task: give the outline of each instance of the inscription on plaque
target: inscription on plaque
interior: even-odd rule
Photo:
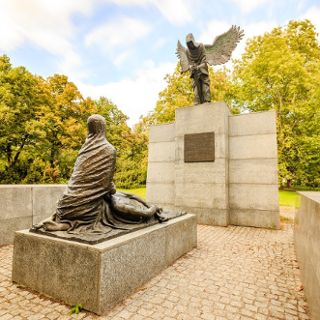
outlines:
[[[184,135],[184,162],[213,162],[215,159],[215,137],[214,132],[205,132],[207,133],[188,134]]]

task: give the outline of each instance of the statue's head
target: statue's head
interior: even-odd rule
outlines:
[[[105,136],[106,128],[106,121],[104,117],[95,113],[88,118],[87,122],[89,133],[89,134],[96,135],[101,135]]]
[[[186,39],[186,44],[188,48],[189,49],[191,50],[196,48],[200,45],[197,43],[196,44],[194,37],[192,33],[188,33],[190,34],[187,34]]]

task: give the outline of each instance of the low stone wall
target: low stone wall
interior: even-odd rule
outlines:
[[[56,206],[56,203],[64,191],[66,186],[64,185],[0,185],[0,245],[10,244],[13,242],[14,232],[18,230],[30,228],[33,224],[37,223],[53,214]]]
[[[295,246],[297,257],[301,272],[301,276],[312,317],[315,320],[320,320],[320,306],[319,302],[320,292],[320,214],[320,192],[300,192],[301,198],[301,204],[295,218],[295,231],[294,229]]]

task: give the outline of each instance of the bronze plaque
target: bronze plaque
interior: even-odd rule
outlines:
[[[215,159],[215,139],[214,132],[205,132],[207,133],[189,134],[184,135],[184,162],[213,162]]]

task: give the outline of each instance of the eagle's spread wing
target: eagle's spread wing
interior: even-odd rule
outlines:
[[[226,63],[230,58],[233,51],[236,47],[238,43],[242,38],[244,36],[244,32],[238,27],[233,25],[228,31],[216,37],[212,45],[205,45],[205,49],[207,61],[210,65],[217,65]]]
[[[178,40],[176,53],[180,61],[181,69],[182,72],[185,72],[189,70],[189,64],[188,59],[186,53],[186,49]]]

